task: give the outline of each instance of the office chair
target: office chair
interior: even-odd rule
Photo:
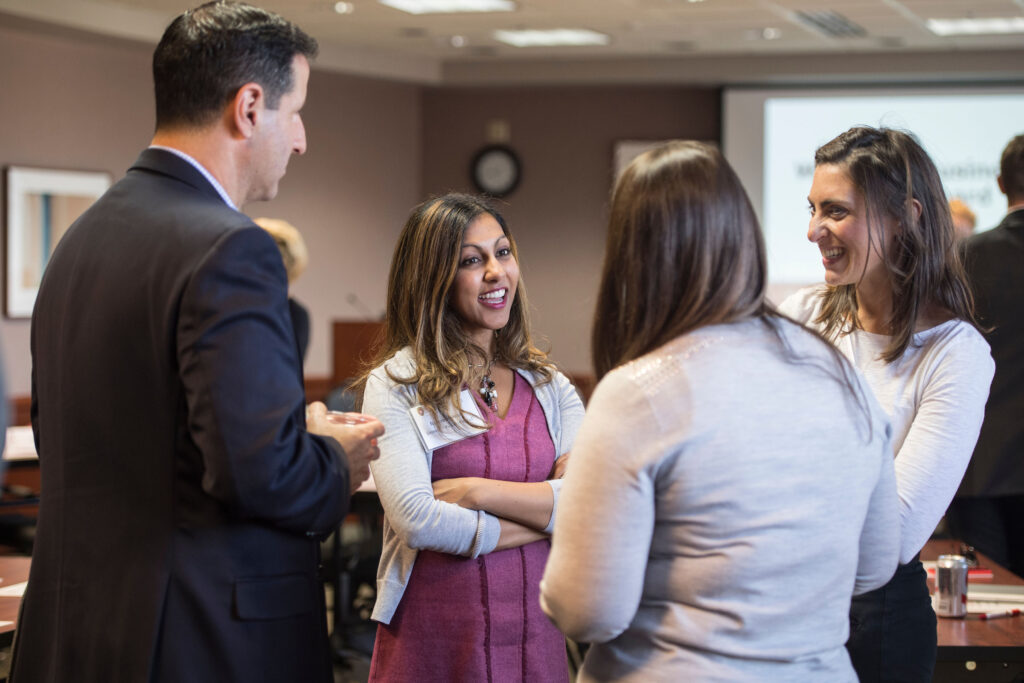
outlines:
[[[348,666],[357,660],[368,664],[372,650],[376,629],[369,617],[372,607],[372,600],[367,601],[366,592],[375,592],[376,572],[382,549],[382,510],[375,493],[356,493],[353,498],[349,515],[330,537],[324,560],[325,580],[332,588],[332,612],[331,643],[336,662]]]

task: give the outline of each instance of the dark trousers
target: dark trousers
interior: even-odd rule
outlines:
[[[926,573],[920,561],[916,558],[906,565],[900,565],[891,581],[881,588],[853,598],[850,613],[850,636],[846,646],[861,683],[884,682],[912,682],[931,683],[937,652],[936,616],[932,608],[926,581]]]
[[[946,514],[949,531],[952,536],[970,545],[1000,565],[1020,576],[1024,576],[1024,494],[995,497],[960,497],[953,500]]]

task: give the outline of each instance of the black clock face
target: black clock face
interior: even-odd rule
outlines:
[[[471,167],[471,177],[478,190],[491,196],[500,197],[510,194],[519,183],[521,171],[520,164],[517,156],[509,147],[494,145],[483,149],[474,157]]]

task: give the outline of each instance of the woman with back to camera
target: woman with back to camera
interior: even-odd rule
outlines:
[[[592,339],[597,385],[568,466],[549,561],[541,586],[542,607],[571,638],[592,643],[580,674],[580,681],[857,681],[845,649],[850,595],[882,585],[895,569],[898,545],[897,504],[887,421],[851,367],[823,338],[775,313],[765,299],[765,249],[757,220],[735,173],[715,148],[695,142],[677,142],[643,154],[626,169],[614,189],[604,264]]]
[[[919,552],[932,533],[957,489],[978,437],[994,367],[987,344],[974,326],[972,299],[960,264],[951,216],[936,167],[912,135],[896,130],[854,127],[816,150],[814,175],[808,199],[811,215],[807,238],[821,249],[826,284],[801,290],[782,303],[781,310],[819,330],[859,369],[892,422],[901,529],[900,567],[886,587],[854,599],[850,614],[851,632],[848,648],[861,681],[931,681],[936,654],[936,624]]]
[[[565,640],[539,609],[539,581],[550,548],[548,538],[560,481],[544,481],[558,474],[584,414],[582,403],[569,381],[532,344],[515,243],[502,217],[483,199],[452,193],[420,205],[409,218],[396,247],[389,278],[384,344],[366,378],[362,409],[380,418],[388,433],[380,440],[381,458],[372,469],[385,513],[385,538],[373,618],[380,622],[371,663],[371,681],[568,681]]]

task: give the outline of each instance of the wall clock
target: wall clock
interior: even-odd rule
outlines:
[[[504,197],[514,191],[521,179],[521,164],[519,158],[511,148],[503,145],[488,145],[480,150],[474,157],[471,164],[470,172],[472,180],[479,192],[495,197]]]

